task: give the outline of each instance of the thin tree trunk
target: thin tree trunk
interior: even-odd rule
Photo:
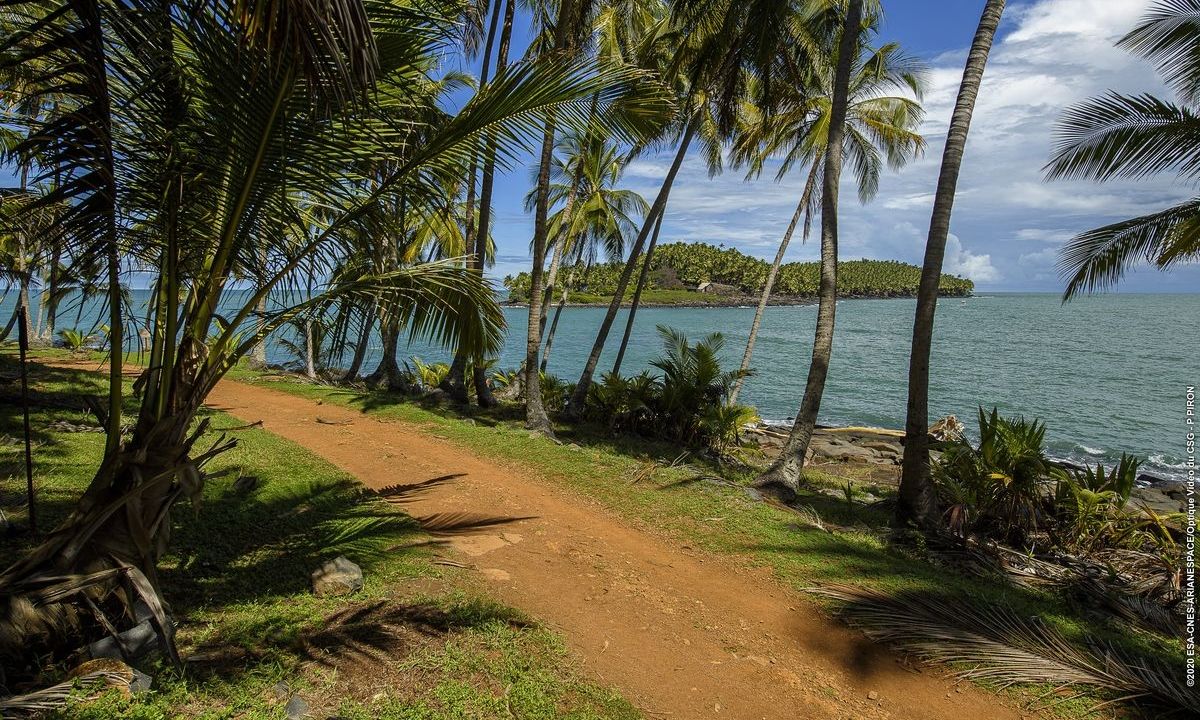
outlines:
[[[29,290],[32,273],[31,264],[27,262],[27,253],[28,249],[26,231],[22,228],[17,234],[17,246],[16,269],[19,275],[18,308],[26,308],[25,312],[19,315],[19,329],[25,333],[21,336],[27,338],[34,337],[32,325],[28,310],[29,306]],[[27,187],[28,168],[22,164],[20,171],[20,188],[23,194]]]
[[[570,417],[580,417],[585,407],[587,395],[607,337],[621,304],[622,298],[630,280],[638,257],[641,253],[652,227],[664,209],[672,185],[678,173],[693,137],[698,119],[689,116],[684,133],[672,164],[650,211],[647,215],[617,284],[616,290],[582,373],[566,408],[566,414]]]
[[[831,357],[836,308],[838,221],[838,192],[842,166],[843,144],[851,68],[860,33],[863,0],[850,0],[839,45],[823,179],[821,228],[822,232],[819,301],[812,357],[803,399],[782,454],[758,480],[759,487],[780,488],[786,495],[798,488],[805,458],[816,424]]]
[[[466,202],[465,239],[468,256],[467,267],[482,274],[484,268],[488,228],[482,225],[476,229],[475,220],[477,160],[477,154],[471,160],[467,176],[468,184]],[[455,402],[465,403],[469,401],[465,378],[468,359],[466,352],[457,347],[449,372],[440,386]],[[479,85],[480,90],[486,88],[489,80],[492,51],[503,0],[494,0],[482,63]],[[494,404],[484,375],[482,386],[479,382],[479,372],[474,372],[474,377],[480,405]],[[484,393],[478,392],[481,387]]]
[[[369,345],[371,331],[374,325],[373,319],[375,314],[375,304],[373,300],[364,314],[358,340],[350,364],[341,378],[343,382],[349,382],[357,379]]]
[[[728,404],[732,406],[736,404],[745,380],[745,376],[749,369],[758,332],[776,280],[792,236],[810,200],[820,165],[820,158],[815,158],[807,178],[806,183],[796,210],[784,234],[762,290],[754,318],[751,325],[747,342],[739,370],[741,374],[736,380],[728,399]]]
[[[541,308],[543,299],[544,281],[543,275],[548,232],[549,178],[555,135],[555,119],[551,113],[545,126],[538,167],[531,276],[530,302],[528,312],[525,369],[526,427],[549,435],[554,435],[541,396],[538,356],[541,342]],[[559,4],[553,34],[552,51],[558,60],[565,60],[571,48],[570,34],[577,9],[575,0],[562,0]]]
[[[475,239],[476,253],[480,260],[481,273],[485,263],[487,243],[491,221],[495,171],[496,146],[494,142],[489,142],[484,161],[481,181],[479,222]],[[504,17],[497,54],[496,69],[497,74],[503,72],[507,67],[515,10],[515,0],[508,0],[505,4]],[[496,402],[483,367],[476,363],[472,375],[478,404],[482,407],[494,406]]]
[[[540,370],[542,373],[546,372],[555,334],[562,311],[567,302],[570,287],[574,283],[575,275],[575,268],[573,267],[566,283],[563,284],[561,296],[547,334],[545,340],[545,345],[541,361]]]
[[[252,368],[261,369],[267,367],[266,342],[266,337],[263,337],[252,349],[249,363]],[[260,318],[265,318],[267,311],[267,304],[266,297],[262,297],[257,304],[257,313]]]
[[[651,240],[644,257],[638,280],[631,303],[621,343],[612,370],[612,375],[618,375],[625,355],[642,293],[647,281],[653,254],[656,247],[665,213],[665,206],[656,220]]]
[[[48,277],[43,273],[41,291],[39,294],[39,302],[37,314],[37,319],[34,328],[35,333],[32,337],[39,340],[44,338],[48,289]]]
[[[988,57],[1005,5],[1005,0],[987,0],[970,50],[949,128],[935,198],[916,305],[910,361],[905,446],[897,510],[897,521],[915,523],[923,527],[933,526],[937,518],[936,500],[931,481],[928,453],[928,408],[929,368],[936,303],[957,183],[973,111]]]
[[[48,277],[48,286],[44,301],[46,312],[46,324],[44,332],[44,338],[52,341],[56,330],[56,322],[60,276],[59,268],[62,248],[61,244],[56,242],[50,261],[50,269]]]
[[[543,302],[543,275],[547,229],[549,173],[555,133],[553,118],[546,122],[539,164],[530,294],[528,311],[525,366],[526,428],[552,435],[551,425],[543,404],[541,394],[538,356],[541,342],[541,310]]]
[[[316,369],[312,320],[306,320],[304,332],[305,336],[305,375],[310,379],[315,379],[317,376]]]

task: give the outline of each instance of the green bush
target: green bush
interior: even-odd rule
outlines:
[[[1045,425],[1036,420],[1028,421],[1022,418],[1002,418],[995,408],[989,413],[979,408],[980,441],[977,447],[962,439],[948,445],[939,461],[931,469],[952,531],[963,536],[975,529],[1021,543],[1027,533],[1041,527],[1046,483],[1049,477],[1062,473],[1047,460],[1044,449]]]
[[[665,439],[692,447],[709,447],[722,452],[736,442],[740,429],[757,417],[751,408],[727,404],[729,393],[735,381],[748,373],[723,370],[718,359],[724,340],[719,333],[710,334],[694,344],[678,331],[659,325],[658,331],[664,342],[664,354],[650,364],[662,374],[655,376],[647,371],[631,377],[607,374],[589,389],[588,411],[590,420],[606,423],[615,432],[632,432]]]
[[[85,334],[75,329],[63,329],[58,332],[63,347],[73,352],[80,352],[85,348],[88,338]]]

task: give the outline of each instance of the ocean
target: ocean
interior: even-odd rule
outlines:
[[[956,414],[973,435],[978,407],[997,407],[1003,413],[1045,421],[1048,451],[1055,457],[1079,463],[1112,462],[1125,451],[1146,458],[1143,472],[1169,479],[1184,477],[1185,393],[1188,385],[1200,384],[1196,326],[1200,318],[1200,295],[1109,294],[1083,298],[1064,305],[1056,294],[989,293],[964,299],[942,299],[938,307],[931,372],[930,418]],[[820,415],[822,424],[904,427],[907,366],[915,299],[852,300],[839,301],[833,357]],[[747,380],[741,399],[770,423],[788,423],[800,403],[810,358],[816,306],[768,307],[759,335],[753,362],[754,376]],[[646,369],[662,348],[655,326],[668,325],[694,338],[717,331],[725,336],[724,358],[732,369],[740,360],[754,308],[642,308],[622,368],[625,375]],[[601,308],[568,308],[563,311],[548,371],[573,382],[589,351],[605,310]],[[514,369],[523,357],[527,309],[507,306],[508,335],[497,366]],[[91,326],[96,310],[69,305],[60,313],[59,328]],[[415,342],[402,350],[402,356],[416,355],[426,362],[449,360],[448,351]],[[627,314],[622,309],[598,369],[609,371]],[[278,343],[269,345],[268,360],[282,363],[293,360]],[[0,302],[0,319],[7,320],[14,299],[12,292]],[[375,341],[364,368],[369,372],[380,351]],[[146,292],[134,291],[135,304]]]

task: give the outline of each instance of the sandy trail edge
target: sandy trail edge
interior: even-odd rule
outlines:
[[[222,381],[207,404],[299,444],[351,474],[371,488],[412,485],[452,475],[406,496],[404,509],[417,517],[454,512],[468,518],[527,518],[447,535],[460,560],[478,568],[502,600],[522,609],[560,633],[591,678],[618,690],[651,718],[902,718],[916,720],[951,720],[1022,717],[998,698],[930,669],[907,667],[896,655],[818,613],[809,601],[773,582],[766,573],[745,569],[728,560],[677,546],[625,524],[595,502],[549,485],[529,468],[490,461],[405,423],[376,420],[359,412],[244,383]],[[462,518],[443,515],[445,523]]]

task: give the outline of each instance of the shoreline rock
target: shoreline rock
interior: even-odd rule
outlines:
[[[877,468],[878,472],[871,473],[872,480],[880,484],[895,485],[899,480],[899,468],[903,460],[903,431],[880,428],[858,427],[822,427],[818,426],[810,443],[807,461],[821,465],[844,463]],[[1141,473],[1129,501],[1130,507],[1145,507],[1159,514],[1172,514],[1187,511],[1187,489],[1185,481],[1164,479]],[[788,436],[788,429],[764,424],[745,429],[746,437],[756,443],[768,458],[774,459],[781,453]],[[931,435],[931,456],[937,459],[942,442]],[[1082,469],[1067,462],[1057,462],[1059,466],[1069,469]]]

